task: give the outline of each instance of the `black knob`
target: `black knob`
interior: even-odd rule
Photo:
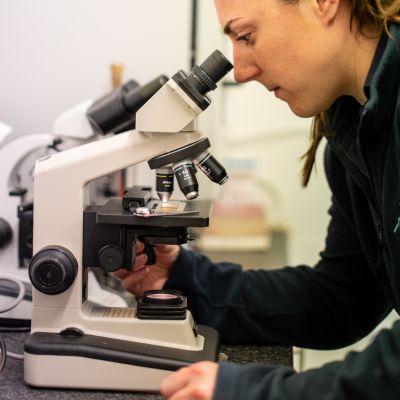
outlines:
[[[4,248],[5,247],[11,242],[12,236],[12,230],[10,225],[5,219],[1,218],[0,219],[0,249]]]
[[[123,250],[119,246],[113,245],[107,245],[102,247],[98,253],[99,264],[101,268],[108,272],[113,272],[123,268],[125,259],[125,255]]]
[[[73,254],[67,249],[61,246],[54,245],[45,247],[35,254],[30,263],[29,268],[29,274],[31,282],[36,289],[45,294],[52,295],[63,293],[72,285],[76,277],[78,268],[78,264]]]

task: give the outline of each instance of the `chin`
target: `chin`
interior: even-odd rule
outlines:
[[[322,110],[313,108],[312,109],[303,104],[299,104],[291,103],[287,102],[292,112],[297,116],[303,118],[308,118],[313,117],[322,112]]]
[[[314,112],[312,112],[301,107],[299,107],[293,106],[289,104],[289,106],[292,112],[297,116],[303,118],[309,118],[314,116],[317,114]]]

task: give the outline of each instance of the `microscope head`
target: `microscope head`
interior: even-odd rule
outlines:
[[[170,79],[166,82],[164,86],[139,109],[136,115],[136,129],[142,132],[176,132],[193,130],[193,127],[189,125],[195,118],[211,104],[211,100],[207,97],[207,93],[216,89],[218,81],[228,73],[233,67],[231,63],[226,59],[222,53],[216,50],[200,65],[195,65],[189,73],[180,70]]]
[[[222,53],[216,50],[201,65],[195,65],[188,74],[181,70],[176,73],[136,114],[137,130],[144,132],[186,132],[194,130],[194,119],[211,104],[211,100],[207,97],[207,93],[217,88],[217,82],[225,76],[234,66],[224,57]],[[198,183],[195,175],[196,167],[203,171],[212,181],[221,184],[226,182],[228,176],[223,166],[206,150],[211,145],[206,138],[149,160],[149,167],[156,170],[156,190],[163,204],[167,203],[173,191],[174,174],[177,179],[180,189],[188,200],[195,199],[198,195]]]

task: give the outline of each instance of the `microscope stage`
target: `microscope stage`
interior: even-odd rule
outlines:
[[[129,211],[123,209],[121,198],[111,198],[106,204],[99,206],[100,205],[88,206],[84,212],[96,212],[96,223],[101,224],[131,225],[142,226],[177,227],[205,227],[209,225],[209,217],[211,205],[211,201],[179,201],[170,201],[169,204],[173,207],[161,207],[161,201],[152,199],[149,203],[157,212],[172,212],[174,215],[155,215],[148,217],[136,216]],[[181,215],[175,215],[177,211],[180,212],[199,212],[195,214]]]

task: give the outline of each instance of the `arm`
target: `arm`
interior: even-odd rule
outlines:
[[[315,268],[305,266],[291,267],[270,271],[260,270],[242,271],[239,265],[226,263],[214,264],[204,256],[182,249],[167,281],[166,287],[182,290],[189,299],[189,305],[197,321],[210,325],[219,330],[223,341],[234,343],[264,343],[285,344],[322,349],[334,348],[348,345],[369,333],[387,314],[391,308],[368,265],[368,261],[359,242],[352,218],[351,203],[346,192],[335,188],[336,182],[345,182],[346,178],[344,170],[338,161],[332,154],[328,154],[326,161],[326,169],[334,193],[330,210],[331,220],[328,231],[325,250],[321,254],[321,259]]]
[[[276,367],[260,364],[239,365],[225,362],[218,364],[207,362],[197,363],[182,369],[166,378],[161,387],[161,392],[166,399],[183,399],[192,398],[208,400],[242,399],[255,400],[259,399],[288,400],[318,399],[333,400],[351,400],[355,399],[374,400],[380,398],[387,400],[400,398],[400,382],[398,378],[400,371],[400,321],[396,321],[391,330],[383,330],[369,347],[361,352],[350,352],[342,362],[332,362],[318,369],[311,370],[301,373],[296,373],[293,369],[285,367]]]
[[[229,363],[220,363],[216,386],[213,399],[272,399],[276,400],[285,399],[326,399],[332,400],[337,399],[346,400],[360,399],[371,400],[381,398],[387,400],[400,398],[400,362],[400,321],[396,321],[391,330],[383,330],[377,337],[370,346],[361,352],[350,352],[343,361],[329,363],[322,367],[301,373],[296,373],[291,369],[282,367],[274,368],[259,364],[252,364],[245,366]]]

